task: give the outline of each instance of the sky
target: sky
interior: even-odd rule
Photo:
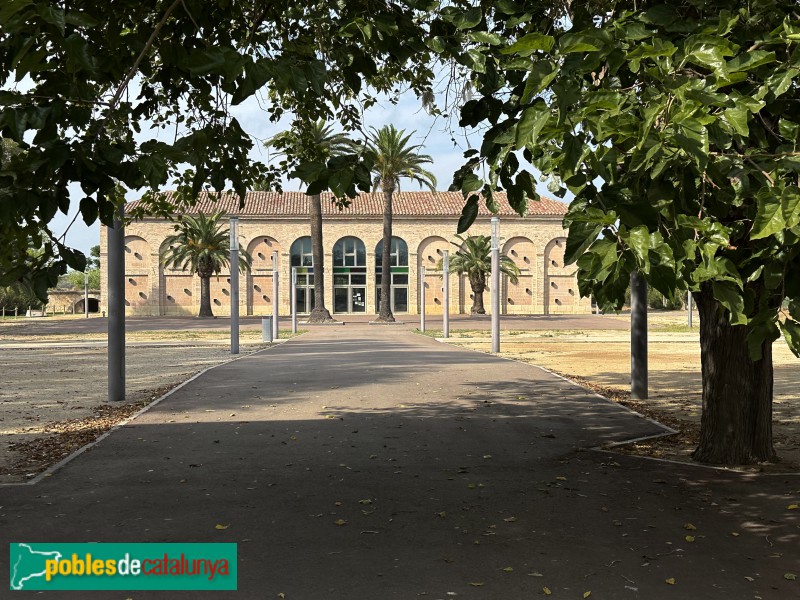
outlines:
[[[412,92],[401,96],[397,104],[393,104],[387,100],[372,108],[365,116],[365,125],[378,128],[386,124],[393,124],[398,128],[416,132],[412,137],[412,143],[425,145],[421,151],[432,156],[434,163],[427,168],[437,176],[437,190],[447,190],[452,180],[453,173],[464,163],[463,152],[470,146],[479,146],[481,141],[479,132],[466,136],[462,130],[456,137],[458,145],[454,144],[446,122],[443,118],[436,119],[426,113]],[[90,248],[99,243],[99,222],[87,227],[80,216],[75,217],[78,212],[78,200],[71,202],[70,212],[67,216],[59,212],[52,223],[53,230],[58,236],[67,231],[66,243],[88,255]],[[276,124],[270,123],[268,114],[254,96],[239,105],[231,108],[232,114],[240,123],[245,131],[257,140],[265,140],[286,129],[288,120]],[[255,143],[250,155],[254,159],[268,164],[270,156],[260,143]],[[298,180],[284,181],[284,190],[300,190]],[[142,142],[157,133],[144,130],[139,138]],[[141,192],[131,191],[127,196],[129,200],[137,199]],[[79,187],[74,185],[73,198],[81,198]],[[404,189],[408,191],[419,189],[415,184],[410,183]],[[546,195],[546,188],[541,184],[538,191]]]

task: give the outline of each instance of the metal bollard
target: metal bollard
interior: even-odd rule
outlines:
[[[273,342],[272,316],[262,318],[262,342]]]

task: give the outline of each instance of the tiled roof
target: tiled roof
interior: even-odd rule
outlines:
[[[308,197],[304,192],[291,191],[282,193],[272,192],[248,192],[243,209],[239,210],[238,197],[234,194],[224,194],[218,198],[215,194],[213,200],[207,193],[201,193],[199,200],[193,207],[187,207],[184,212],[188,214],[211,213],[219,209],[230,215],[269,216],[309,216]],[[464,205],[464,200],[461,192],[396,192],[393,197],[393,216],[399,217],[430,216],[459,216]],[[348,208],[340,209],[334,204],[330,192],[322,195],[322,214],[327,217],[383,216],[383,193],[362,194],[353,200]],[[528,215],[562,216],[566,213],[567,204],[543,197],[536,201],[529,201]],[[508,203],[505,193],[500,192],[496,194],[500,207],[499,216],[516,216],[515,212]],[[479,215],[487,216],[491,214],[482,201],[479,205]],[[135,203],[127,205],[133,207]]]

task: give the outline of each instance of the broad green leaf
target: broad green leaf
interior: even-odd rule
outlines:
[[[724,114],[725,119],[739,135],[746,137],[749,135],[748,120],[749,112],[747,108],[742,106],[738,106],[726,109],[723,114]]]
[[[559,51],[564,54],[580,52],[588,52],[599,51],[602,46],[602,42],[595,36],[587,32],[579,32],[573,33],[567,33],[562,36],[559,41]]]
[[[500,36],[496,34],[487,32],[477,31],[473,31],[475,32],[470,32],[469,37],[474,41],[479,43],[483,43],[491,45],[500,45],[504,43],[504,39]]]
[[[726,68],[728,72],[747,71],[776,61],[776,56],[774,52],[762,50],[757,50],[736,56],[727,62]]]
[[[79,207],[82,217],[85,223],[90,226],[96,222],[98,215],[98,206],[96,201],[90,197],[84,197],[80,202]]]
[[[469,193],[474,192],[479,190],[483,187],[484,183],[482,180],[473,173],[468,173],[463,179],[461,186],[461,190],[465,193]]]
[[[784,229],[786,224],[784,219],[781,199],[775,196],[773,188],[768,187],[763,187],[757,194],[757,215],[754,221],[752,229],[750,233],[750,239],[756,240],[764,238],[774,234]]]
[[[650,247],[650,234],[646,226],[639,226],[631,229],[628,235],[628,244],[639,262],[639,265],[646,274],[649,270],[648,254]]]
[[[785,188],[782,194],[781,201],[783,216],[786,228],[792,228],[800,224],[800,189],[796,186],[790,186]]]
[[[792,352],[798,357],[800,357],[800,323],[791,319],[787,319],[780,323],[780,328],[783,334],[784,338]]]
[[[353,172],[349,169],[342,169],[332,172],[327,182],[330,188],[336,197],[343,197],[347,195],[347,190],[353,180]]]
[[[602,226],[594,223],[579,223],[575,222],[569,226],[564,260],[566,264],[571,264],[577,261],[587,248],[596,241],[599,235],[602,230]]]
[[[479,196],[473,193],[467,200],[460,216],[457,229],[458,234],[464,233],[473,224],[478,213],[478,206]]]
[[[730,321],[732,325],[747,324],[747,318],[744,312],[744,300],[741,292],[733,283],[726,281],[712,281],[712,287],[714,298],[730,312]]]
[[[556,65],[550,61],[537,61],[531,67],[526,82],[523,94],[520,103],[525,104],[530,102],[534,96],[542,91],[554,80],[558,73]]]
[[[536,51],[550,52],[553,47],[555,40],[552,36],[539,33],[529,33],[501,51],[502,54],[511,54],[516,53],[525,56],[529,55]]]
[[[535,145],[538,135],[550,117],[550,110],[543,100],[539,100],[524,111],[520,120],[516,127],[515,148],[520,149],[528,145]]]

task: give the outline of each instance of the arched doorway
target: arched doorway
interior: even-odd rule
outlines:
[[[409,283],[409,262],[408,247],[405,241],[401,238],[393,236],[391,241],[390,258],[391,286],[391,307],[392,313],[408,313]],[[382,267],[383,239],[377,244],[375,252],[376,274],[375,280],[376,290],[376,310],[380,310],[381,289],[382,281]]]
[[[273,253],[277,252],[280,261],[281,247],[277,240],[268,236],[258,236],[249,243],[247,249],[252,259],[251,268],[248,274],[247,303],[247,315],[256,315],[271,314],[273,310],[273,302],[278,301],[273,297]]]
[[[333,269],[334,313],[366,313],[366,247],[361,239],[351,236],[346,236],[335,243],[333,250]]]

